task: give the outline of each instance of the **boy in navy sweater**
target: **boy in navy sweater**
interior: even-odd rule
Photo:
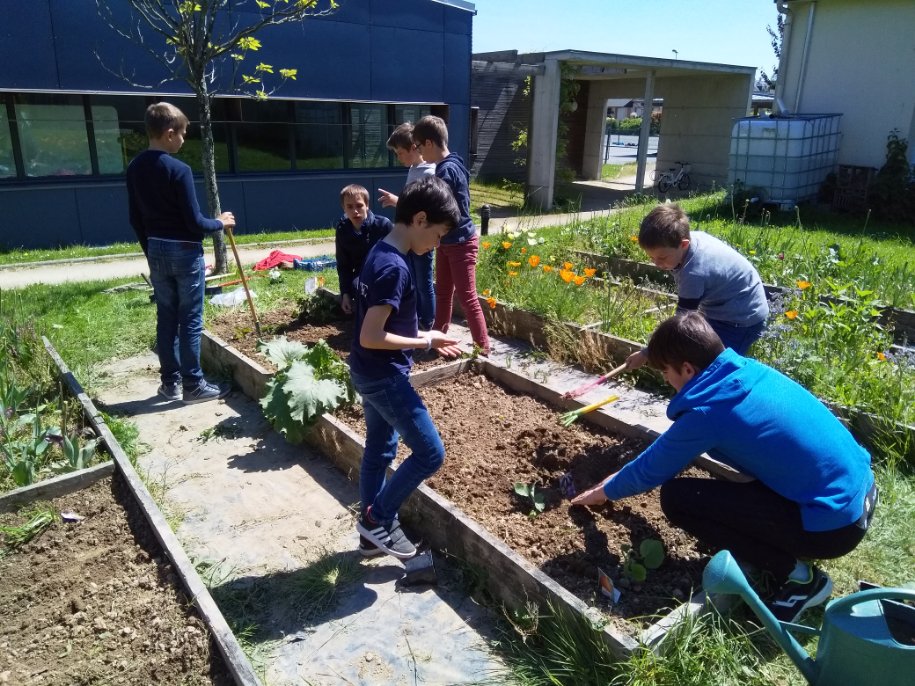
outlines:
[[[833,584],[826,574],[803,560],[837,558],[853,550],[863,538],[876,505],[876,488],[869,455],[816,397],[777,371],[726,348],[701,314],[691,311],[664,321],[651,336],[647,349],[648,360],[677,391],[666,412],[674,424],[633,461],[572,501],[572,505],[595,505],[644,492],[661,484],[660,502],[667,519],[709,546],[730,550],[735,557],[771,574],[780,586],[767,604],[779,620],[793,622],[803,610],[827,600]],[[752,478],[748,483],[706,478],[675,478],[694,458],[704,452]]]
[[[200,363],[200,342],[203,325],[204,280],[205,270],[202,241],[205,236],[223,229],[230,230],[235,226],[234,214],[225,211],[216,219],[205,218],[199,209],[191,168],[173,157],[184,143],[188,120],[178,108],[162,101],[148,107],[144,117],[150,146],[132,160],[126,172],[130,221],[148,261],[157,309],[157,347],[160,363],[161,384],[157,393],[168,400],[189,404],[221,398],[228,393],[230,387],[221,388],[205,381]]]
[[[340,199],[344,214],[337,223],[335,239],[337,268],[341,298],[341,309],[347,314],[353,314],[356,294],[355,281],[371,248],[387,235],[393,226],[390,220],[383,216],[375,215],[368,209],[369,199],[368,191],[363,186],[352,184],[341,189]]]
[[[361,514],[356,527],[361,536],[360,553],[371,556],[381,551],[404,560],[416,554],[415,547],[401,530],[397,516],[399,507],[424,479],[436,472],[444,460],[444,446],[428,412],[409,379],[413,350],[439,350],[449,356],[458,354],[457,341],[436,330],[419,332],[416,305],[416,289],[408,262],[409,252],[421,255],[437,248],[441,239],[459,223],[457,206],[447,184],[434,177],[426,177],[407,186],[399,197],[393,230],[369,252],[359,278],[355,336],[349,361],[352,381],[363,400],[366,428],[365,446],[360,471]],[[387,480],[385,472],[395,457],[400,436],[412,452]]]

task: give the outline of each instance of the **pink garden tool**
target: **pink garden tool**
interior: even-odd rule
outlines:
[[[564,398],[575,398],[580,396],[589,390],[607,381],[623,371],[627,369],[627,363],[624,363],[594,381],[590,382],[571,391],[566,392],[561,396]]]
[[[560,422],[565,426],[569,426],[577,420],[582,415],[588,413],[608,404],[619,400],[619,395],[613,395],[603,400],[564,414],[560,416]]]

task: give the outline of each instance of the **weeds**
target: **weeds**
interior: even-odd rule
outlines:
[[[40,505],[20,514],[27,520],[22,525],[0,525],[0,534],[3,538],[3,547],[0,551],[0,558],[37,537],[57,521],[57,514],[46,505]]]

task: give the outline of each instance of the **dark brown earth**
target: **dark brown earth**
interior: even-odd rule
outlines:
[[[119,477],[108,478],[78,492],[49,502],[55,513],[73,511],[84,518],[72,524],[58,521],[36,539],[0,557],[0,683],[53,685],[116,684],[120,686],[229,684],[234,683],[207,631],[179,589],[176,576],[143,517]],[[19,525],[24,521],[20,514],[2,514],[0,524]]]
[[[560,491],[560,477],[568,472],[578,493],[594,484],[636,456],[647,445],[641,441],[608,433],[580,420],[568,428],[558,424],[560,412],[531,397],[510,391],[480,373],[470,372],[419,390],[438,428],[446,448],[446,464],[426,484],[455,503],[462,510],[583,601],[605,609],[611,618],[633,619],[669,611],[699,587],[705,556],[696,549],[696,540],[668,524],[659,507],[658,489],[596,508],[571,507]],[[624,545],[636,548],[648,537],[662,540],[667,556],[661,568],[649,572],[645,583],[637,584],[622,577],[621,564],[625,558]],[[533,484],[546,495],[546,510],[530,517],[531,505],[513,492],[514,482]],[[597,590],[598,567],[607,572],[623,591],[619,604],[611,605]],[[361,406],[338,412],[338,417],[359,432],[364,433]],[[689,470],[698,475],[707,475],[698,469]],[[407,454],[402,444],[400,458]]]

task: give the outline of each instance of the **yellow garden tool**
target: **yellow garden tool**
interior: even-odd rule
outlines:
[[[560,422],[565,426],[569,426],[577,420],[582,415],[595,410],[603,406],[619,400],[619,395],[612,395],[605,399],[570,412],[568,412],[560,416]]]

